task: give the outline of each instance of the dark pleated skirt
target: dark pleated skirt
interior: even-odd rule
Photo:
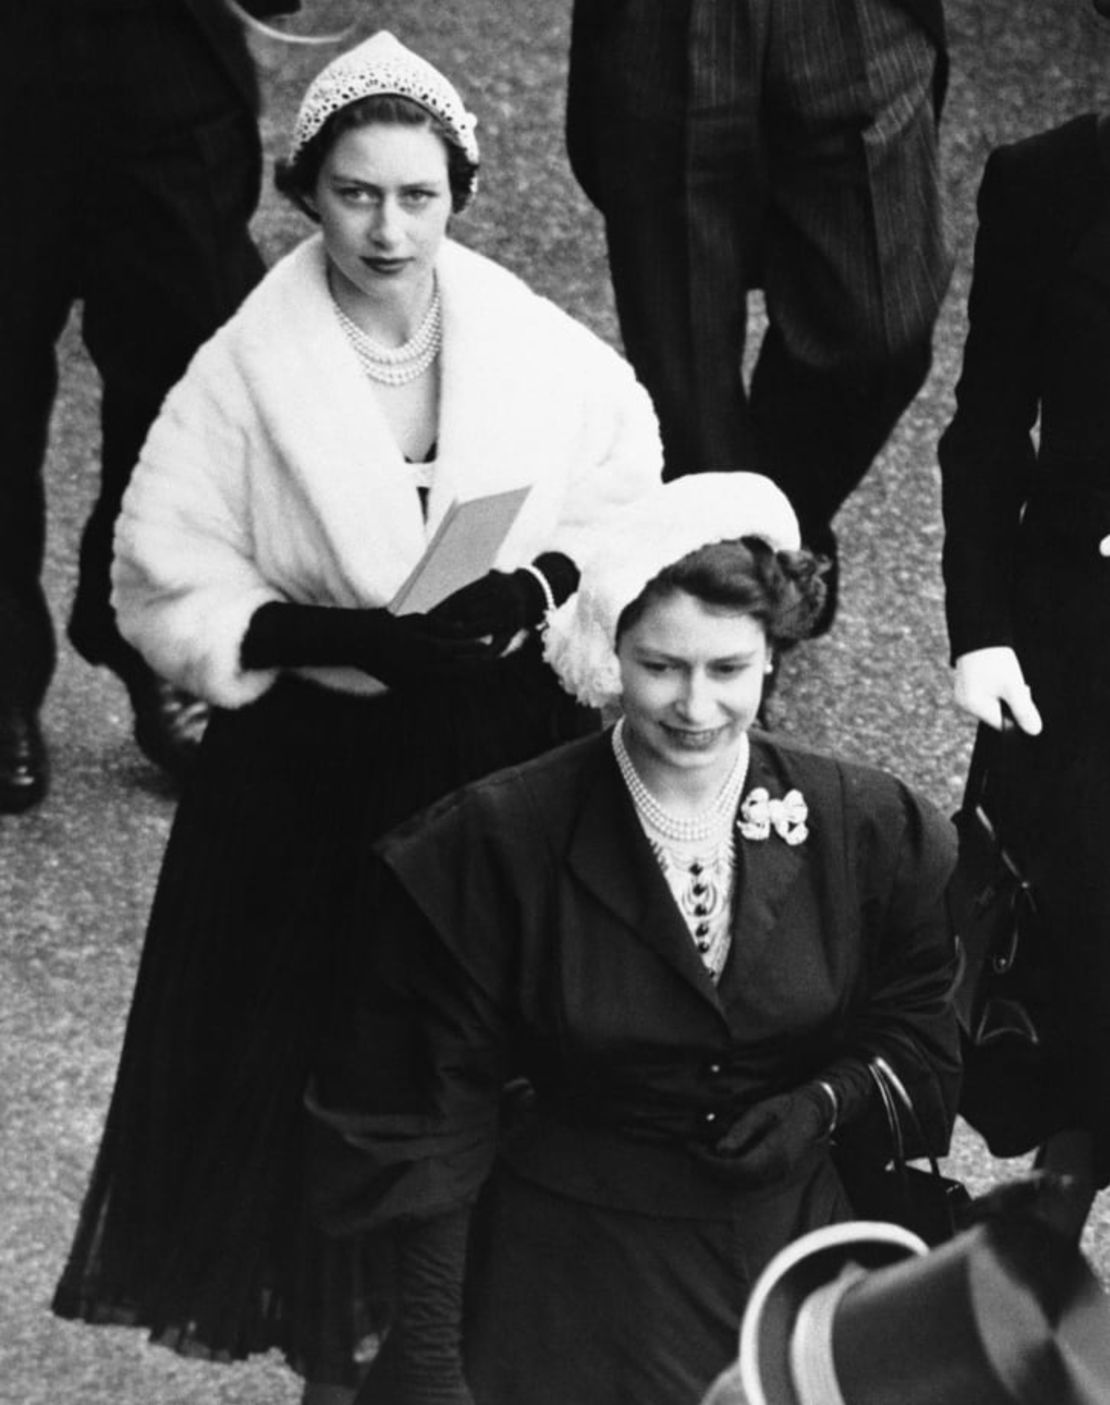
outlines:
[[[73,1246],[52,1307],[63,1317],[136,1325],[185,1354],[230,1360],[276,1347],[309,1380],[353,1384],[355,1343],[376,1323],[374,1245],[325,1240],[306,1213],[306,1086],[330,992],[342,973],[344,944],[355,932],[372,940],[373,912],[354,912],[360,868],[375,837],[459,784],[536,755],[597,725],[562,692],[532,646],[488,669],[480,683],[362,700],[289,679],[248,708],[212,716],[196,773],[181,799],[159,879],[107,1122]]]
[[[755,1280],[774,1254],[808,1230],[850,1217],[850,1207],[828,1159],[805,1181],[738,1197],[732,1219],[667,1218],[585,1204],[529,1182],[500,1165],[481,1200],[473,1233],[467,1291],[466,1366],[468,1382],[479,1405],[698,1405],[713,1379],[735,1359],[742,1313]]]

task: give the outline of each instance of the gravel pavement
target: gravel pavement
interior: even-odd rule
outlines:
[[[47,1306],[68,1243],[106,1107],[153,886],[171,819],[173,796],[132,744],[126,696],[111,676],[86,667],[64,643],[44,718],[53,760],[53,787],[44,805],[25,817],[0,817],[0,1337],[0,1405],[294,1405],[299,1384],[276,1360],[222,1368],[182,1359],[147,1344],[139,1333],[56,1322]],[[841,515],[843,606],[833,634],[789,657],[775,706],[782,728],[815,744],[890,767],[949,811],[958,799],[973,729],[950,706],[939,570],[941,535],[935,441],[950,414],[961,351],[977,186],[990,147],[1102,104],[1110,87],[1110,34],[1089,21],[1086,0],[950,0],[953,76],[944,129],[945,184],[958,269],[938,330],[933,375],[868,479]],[[618,345],[599,222],[569,176],[561,136],[570,0],[367,0],[365,32],[387,26],[454,77],[479,117],[484,160],[481,198],[456,227],[458,237],[504,262]],[[51,513],[47,583],[57,620],[64,620],[73,583],[78,534],[91,499],[98,439],[96,382],[71,324],[61,345],[62,379],[48,466]],[[316,60],[299,57],[266,78],[265,138],[272,156]],[[267,192],[255,226],[266,257],[275,258],[307,231],[303,221]],[[992,1161],[974,1135],[960,1128],[951,1162],[978,1188],[1021,1167]],[[1086,1244],[1104,1277],[1110,1279],[1110,1197],[1102,1196]]]

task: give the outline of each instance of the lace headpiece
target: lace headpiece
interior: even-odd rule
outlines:
[[[582,568],[579,590],[548,616],[543,653],[565,689],[586,705],[597,708],[614,705],[620,697],[620,676],[616,648],[617,623],[624,610],[662,570],[704,545],[747,536],[762,538],[773,550],[797,550],[801,544],[797,519],[785,494],[769,478],[749,472],[699,473],[668,482],[612,516]]]
[[[310,84],[296,118],[288,156],[291,163],[332,114],[354,102],[375,95],[396,95],[412,100],[440,119],[451,142],[459,148],[475,169],[467,199],[474,193],[479,154],[475,133],[476,119],[465,107],[458,91],[435,67],[403,45],[390,32],[381,30],[327,65]]]

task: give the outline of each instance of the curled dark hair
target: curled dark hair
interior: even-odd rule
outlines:
[[[334,112],[292,160],[282,159],[275,164],[274,179],[275,188],[311,219],[319,221],[312,202],[321,169],[329,152],[344,132],[376,124],[427,128],[440,138],[446,148],[449,185],[455,212],[464,207],[473,192],[478,167],[452,139],[446,125],[433,113],[415,101],[397,94],[376,94],[352,102]]]
[[[638,622],[650,606],[682,591],[706,604],[751,616],[762,624],[772,647],[807,637],[826,597],[823,576],[828,564],[808,551],[776,551],[760,538],[746,537],[704,545],[662,570],[621,613],[617,626],[617,640]]]

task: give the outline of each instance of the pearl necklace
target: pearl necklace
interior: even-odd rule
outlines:
[[[397,347],[388,347],[377,341],[354,322],[333,298],[333,305],[339,322],[354,350],[366,375],[378,383],[391,386],[405,385],[418,379],[428,371],[438,356],[442,343],[442,310],[439,292],[436,286],[428,309],[418,329],[408,341]]]
[[[651,793],[636,771],[623,739],[624,718],[620,718],[612,732],[612,745],[621,774],[636,807],[652,829],[664,838],[686,844],[721,838],[731,830],[747,772],[750,748],[747,734],[743,733],[732,770],[714,799],[706,809],[691,817],[678,817],[667,811]]]

